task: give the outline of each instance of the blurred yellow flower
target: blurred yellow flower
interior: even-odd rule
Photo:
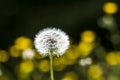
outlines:
[[[25,61],[20,64],[20,72],[23,73],[27,74],[33,71],[34,67],[34,65],[32,61],[28,60]]]
[[[15,47],[19,50],[24,50],[30,48],[34,47],[33,46],[32,40],[31,39],[24,36],[20,36],[22,37],[18,37],[15,41]]]
[[[68,65],[72,65],[76,63],[77,59],[72,59],[71,57],[67,56],[65,56],[65,64]]]
[[[54,68],[55,71],[63,71],[66,67],[66,65],[55,65]]]
[[[88,70],[88,75],[93,79],[98,79],[102,77],[103,73],[103,72],[100,66],[98,65],[91,65]]]
[[[4,50],[0,50],[0,62],[7,62],[9,58],[8,52],[7,52]]]
[[[117,53],[118,58],[118,62],[120,65],[120,51],[115,52]]]
[[[10,56],[15,57],[16,57],[16,58],[21,56],[21,54],[19,50],[14,47],[16,46],[11,46],[9,49]]]
[[[76,73],[71,71],[72,72],[67,72],[61,80],[80,80],[77,74]]]
[[[59,71],[61,71],[65,69],[67,64],[66,65],[66,60],[64,56],[60,56],[62,57],[55,57],[53,61],[53,64],[54,70]]]
[[[66,60],[64,56],[60,56],[62,57],[55,57],[53,61],[53,65],[66,65]]]
[[[106,80],[102,75],[101,77],[94,79],[89,79],[92,80]],[[109,79],[108,78],[108,80],[109,80]]]
[[[78,46],[79,51],[82,56],[88,56],[94,48],[95,47],[95,43],[90,43],[80,42]]]
[[[65,77],[64,77],[60,80],[75,80],[70,78],[72,77],[67,76]]]
[[[78,48],[76,45],[71,45],[69,49],[67,51],[63,56],[65,59],[64,63],[65,61],[65,64],[69,65],[73,65],[77,60],[80,56]]]
[[[94,32],[90,30],[88,30],[84,31],[81,35],[81,40],[84,42],[90,42],[88,43],[94,42],[95,38],[95,33]]]
[[[72,45],[69,49],[70,50],[66,50],[68,51],[62,56],[64,56],[70,59],[78,59],[76,58],[80,57],[79,50],[78,52],[78,47],[76,45]]]
[[[49,67],[49,60],[45,59],[43,60],[41,60],[38,64],[38,69],[43,72],[49,72],[50,68]]]
[[[112,2],[108,2],[104,4],[103,7],[103,11],[108,14],[115,14],[118,10],[118,5],[116,3]]]
[[[74,65],[76,63],[77,59],[72,59],[66,58],[66,61],[67,65]]]
[[[114,51],[109,53],[106,55],[106,60],[109,65],[116,65],[120,64],[120,52],[118,51]]]

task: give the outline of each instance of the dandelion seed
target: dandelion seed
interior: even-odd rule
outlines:
[[[38,33],[35,37],[35,42],[34,40],[35,47],[40,54],[43,55],[49,55],[49,51],[52,51],[53,53],[53,55],[61,56],[61,55],[65,53],[65,52],[68,48],[69,44],[69,39],[67,34],[61,30],[60,29],[52,28],[48,28],[44,29],[39,32]]]

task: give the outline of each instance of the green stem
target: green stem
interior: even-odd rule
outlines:
[[[51,80],[54,80],[54,76],[53,67],[53,54],[51,50],[49,54],[50,56],[50,76]]]

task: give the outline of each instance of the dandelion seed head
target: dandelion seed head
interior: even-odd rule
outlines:
[[[92,59],[89,57],[85,58],[84,58],[79,61],[79,64],[82,66],[91,65],[92,63]]]
[[[53,52],[53,55],[55,55],[59,56],[65,53],[65,52],[68,48],[69,44],[69,39],[67,34],[61,30],[60,29],[52,28],[48,28],[44,29],[39,32],[38,33],[35,37],[34,43],[35,45],[35,47],[40,54],[44,55],[48,55],[50,50],[54,51]]]
[[[34,52],[35,51],[31,49],[27,49],[23,51],[22,54],[22,58],[25,59],[33,59],[35,54]]]

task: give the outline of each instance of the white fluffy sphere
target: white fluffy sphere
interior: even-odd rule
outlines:
[[[65,53],[66,49],[67,50],[69,46],[69,38],[67,34],[61,30],[60,29],[52,28],[48,28],[44,29],[39,32],[38,33],[35,37],[34,43],[35,45],[35,47],[40,54],[43,55],[49,55],[49,51],[52,50],[53,51],[53,55],[55,55],[59,56]]]

